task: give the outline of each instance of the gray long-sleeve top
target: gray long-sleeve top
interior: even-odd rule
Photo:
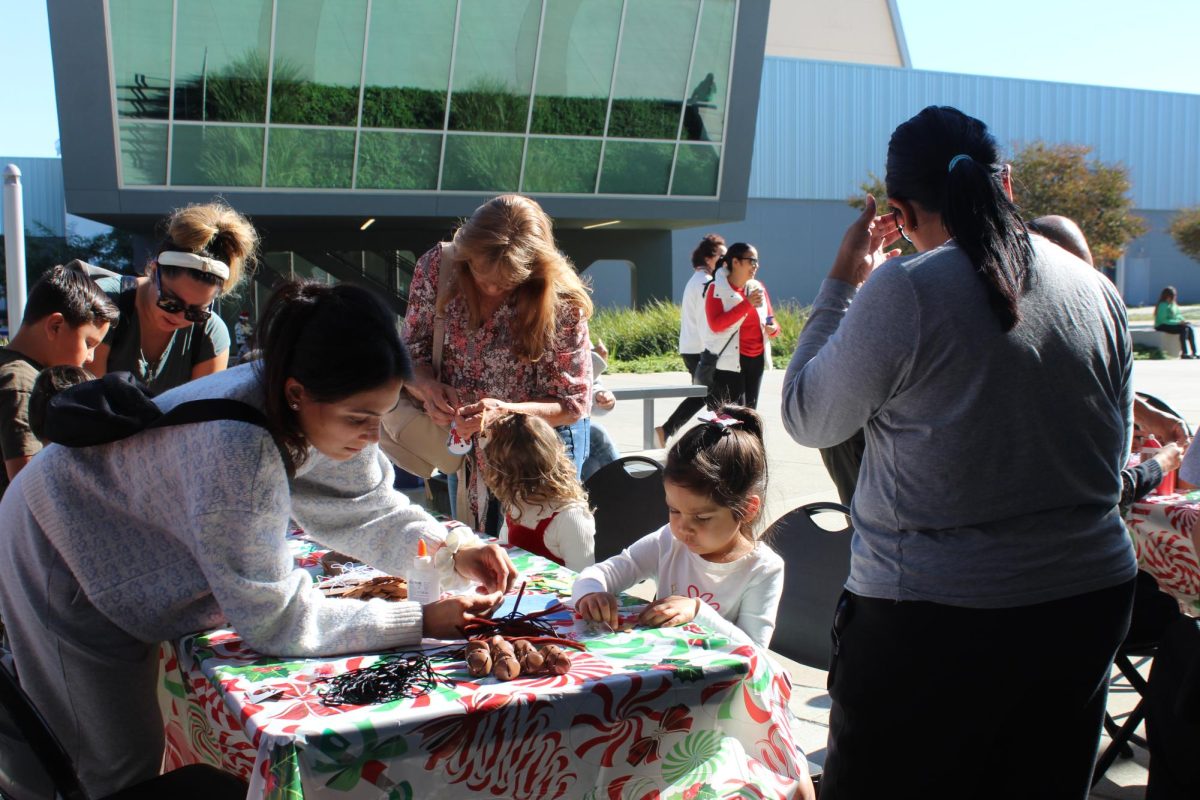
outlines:
[[[852,509],[855,532],[848,589],[863,596],[900,600],[923,600],[976,608],[1010,607],[1048,601],[1116,585],[1132,578],[1137,567],[1117,507],[1131,422],[1131,349],[1123,303],[1107,279],[1080,261],[1035,236],[1036,257],[1028,289],[1020,301],[1021,322],[1006,334],[988,304],[985,288],[965,254],[951,241],[929,252],[887,262],[859,290],[837,279],[824,282],[785,376],[782,409],[785,427],[798,443],[816,447],[833,446],[865,426],[866,450]]]

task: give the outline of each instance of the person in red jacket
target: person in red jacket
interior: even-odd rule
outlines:
[[[756,409],[764,369],[771,364],[769,339],[778,335],[780,329],[764,286],[754,278],[759,268],[758,251],[751,245],[739,242],[732,245],[718,262],[713,278],[705,293],[705,311],[709,329],[705,338],[706,349],[718,355],[713,393],[718,399]]]

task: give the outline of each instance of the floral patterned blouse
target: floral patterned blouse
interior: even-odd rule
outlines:
[[[445,336],[440,377],[442,382],[455,388],[463,406],[487,397],[509,402],[560,401],[566,410],[586,417],[590,413],[592,370],[588,323],[580,309],[565,303],[560,304],[557,321],[558,332],[553,350],[534,363],[515,356],[513,331],[516,299],[511,297],[477,330],[470,329],[468,304],[462,296],[456,296],[445,307]],[[439,243],[418,260],[410,287],[404,337],[415,365],[431,365],[433,330],[442,247]],[[473,480],[470,489],[472,510],[478,510],[478,482]],[[478,467],[482,465],[482,447],[474,447],[470,456]]]

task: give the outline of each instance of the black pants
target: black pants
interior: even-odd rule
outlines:
[[[1178,334],[1180,338],[1181,354],[1185,355],[1190,354],[1194,356],[1197,355],[1195,336],[1193,327],[1190,322],[1185,322],[1180,324],[1166,325],[1159,325],[1155,328],[1157,331]]]
[[[707,398],[699,397],[688,397],[683,399],[667,420],[662,426],[667,438],[671,436],[688,422],[690,418],[705,407]],[[694,375],[700,358],[700,354],[681,354],[685,365],[690,375]]]
[[[765,354],[751,357],[739,356],[739,372],[716,370],[713,391],[708,399],[710,408],[715,409],[726,403],[741,405],[756,409],[765,365]]]
[[[1119,586],[1057,601],[1009,609],[970,609],[925,602],[893,602],[844,593],[834,621],[834,656],[828,681],[831,699],[829,747],[822,784],[822,800],[962,800],[1036,800],[1084,800],[1088,795],[1114,655],[1128,628],[1133,591],[1133,580]]]
[[[820,448],[819,452],[826,469],[833,481],[838,492],[842,505],[851,506],[865,452],[865,432],[861,428],[847,440],[831,447]]]
[[[1153,661],[1146,700],[1146,726],[1150,753],[1149,778],[1145,800],[1193,800],[1200,796],[1200,726],[1200,622],[1180,615],[1165,633]]]

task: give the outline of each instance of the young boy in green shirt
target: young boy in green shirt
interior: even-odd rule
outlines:
[[[28,412],[30,394],[38,374],[43,368],[62,365],[84,366],[92,361],[95,348],[119,317],[116,306],[82,269],[73,262],[68,266],[56,266],[42,276],[30,291],[20,328],[7,347],[0,347],[0,455],[5,463],[0,475],[0,496],[6,489],[10,481],[41,448],[42,444],[30,429]]]

